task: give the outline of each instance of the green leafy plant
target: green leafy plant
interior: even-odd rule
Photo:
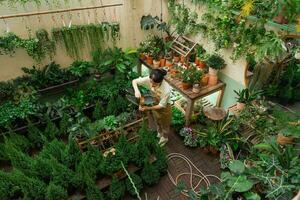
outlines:
[[[107,193],[106,194],[109,199],[113,200],[117,200],[121,199],[122,195],[123,196],[125,192],[125,186],[124,182],[120,181],[115,177],[113,177],[112,180],[111,184]]]
[[[141,176],[144,182],[148,185],[150,185],[157,184],[159,180],[160,176],[160,174],[157,168],[153,167],[155,166],[151,164],[147,161],[145,161],[144,166],[142,171]]]
[[[203,77],[203,72],[197,69],[198,68],[194,66],[190,66],[189,68],[183,71],[181,76],[183,81],[183,82],[188,83],[192,85],[200,82],[202,75]]]
[[[55,183],[50,183],[48,187],[47,188],[46,194],[45,197],[46,200],[55,200],[66,199],[68,195],[66,190],[60,186],[58,185],[53,184]]]
[[[175,107],[173,107],[172,110],[172,123],[173,129],[174,127],[176,131],[177,130],[181,129],[184,125],[185,121],[183,113]]]
[[[131,175],[129,175],[131,179],[131,181],[128,177],[125,181],[126,186],[126,190],[128,191],[130,195],[135,196],[136,196],[136,192],[140,192],[143,187],[143,183],[141,177],[136,174],[132,173],[129,174]],[[132,182],[134,183],[135,187],[135,188],[133,187]],[[136,187],[136,191],[135,189]]]
[[[239,91],[234,90],[234,91],[237,95],[238,96],[237,99],[238,102],[248,104],[252,102],[258,98],[262,92],[260,91],[251,91],[251,90],[247,88]]]
[[[225,63],[224,59],[220,56],[216,54],[213,54],[209,56],[208,57],[205,62],[206,62],[206,64],[207,66],[217,70],[223,69],[225,67]]]
[[[81,78],[86,76],[90,74],[91,68],[93,67],[92,63],[85,61],[76,61],[72,63],[68,70],[74,75],[74,76],[79,77]]]

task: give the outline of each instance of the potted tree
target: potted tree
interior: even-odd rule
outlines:
[[[203,77],[203,72],[197,69],[198,68],[194,66],[190,66],[189,68],[183,71],[181,76],[182,78],[182,87],[184,90],[188,89],[195,84],[198,84],[201,80],[202,75]]]
[[[161,59],[161,67],[168,66],[166,67],[171,67],[172,65],[172,59],[170,49],[172,45],[172,41],[164,41],[164,45],[163,48],[164,46],[163,50],[164,60]]]
[[[206,64],[209,68],[209,79],[208,84],[211,86],[216,85],[218,81],[218,72],[219,70],[224,68],[225,67],[225,63],[224,59],[220,56],[216,54],[209,55],[206,61]]]

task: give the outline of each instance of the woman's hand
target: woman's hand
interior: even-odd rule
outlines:
[[[135,90],[135,97],[137,98],[141,98],[141,94],[139,90]]]
[[[139,110],[143,112],[151,109],[148,108],[150,107],[145,106],[139,106]]]

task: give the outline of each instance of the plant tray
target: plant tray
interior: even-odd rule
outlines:
[[[81,150],[81,151],[85,151],[88,145],[90,144],[94,146],[100,147],[102,151],[105,151],[111,148],[117,141],[119,136],[123,133],[124,133],[128,140],[129,141],[133,141],[137,139],[138,137],[136,133],[138,128],[140,128],[142,122],[148,118],[142,118],[128,124],[113,131],[101,133],[98,135],[89,139],[82,141],[79,139],[76,140],[78,145]]]

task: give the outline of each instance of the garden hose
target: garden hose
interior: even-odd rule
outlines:
[[[177,187],[181,177],[184,176],[189,176],[190,188],[197,196],[200,196],[199,190],[197,193],[196,189],[200,186],[203,180],[208,188],[211,184],[209,178],[214,178],[220,181],[221,181],[221,179],[215,175],[205,175],[200,169],[196,167],[194,163],[184,155],[179,153],[172,153],[167,156],[168,159],[167,160],[169,161],[173,159],[179,159],[183,160],[187,163],[189,168],[189,172],[180,173],[174,178],[169,171],[170,170],[167,171],[170,181]],[[188,194],[189,190],[185,189],[180,192],[185,196],[188,197],[190,196]],[[200,180],[195,185],[193,182],[193,178],[195,177],[200,178]],[[193,172],[193,168],[198,172],[195,173]]]

